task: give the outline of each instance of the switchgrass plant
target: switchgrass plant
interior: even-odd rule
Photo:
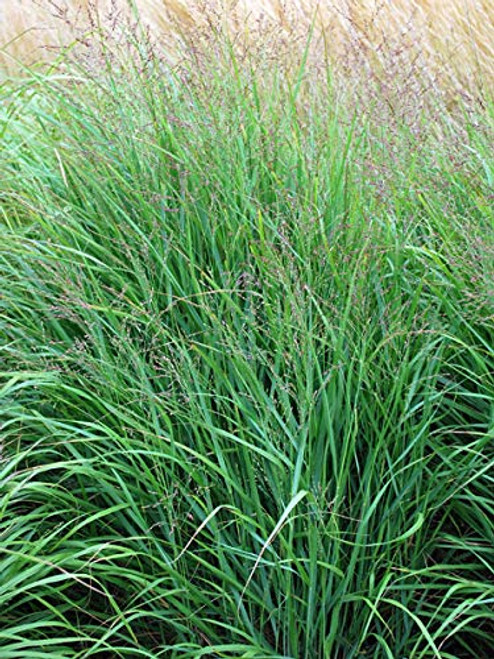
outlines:
[[[4,659],[181,657],[309,658],[394,657],[487,657],[492,647],[493,559],[492,492],[493,380],[492,105],[463,107],[452,117],[434,98],[415,111],[395,111],[374,93],[365,107],[336,92],[328,69],[312,72],[303,63],[288,75],[272,60],[234,58],[227,42],[212,60],[194,53],[171,71],[139,42],[124,52],[102,55],[100,70],[76,63],[64,73],[35,74],[2,88],[0,296],[1,379],[0,656]]]

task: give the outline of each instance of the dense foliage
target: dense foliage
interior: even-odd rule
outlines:
[[[487,657],[492,646],[493,556],[492,440],[493,436],[493,213],[492,106],[461,106],[449,115],[438,100],[400,111],[374,93],[354,99],[334,89],[329,74],[303,69],[283,73],[273,62],[260,62],[257,71],[227,55],[197,67],[168,70],[143,50],[141,61],[115,60],[105,69],[80,64],[63,73],[37,74],[2,87],[0,166],[0,328],[2,455],[0,478],[0,654],[2,659],[118,657],[382,658]]]

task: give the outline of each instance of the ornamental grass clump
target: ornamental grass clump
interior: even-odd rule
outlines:
[[[493,326],[492,104],[486,96],[481,107],[465,99],[451,114],[432,90],[418,108],[409,94],[396,94],[393,112],[376,86],[354,96],[340,88],[330,68],[310,69],[308,50],[288,68],[268,59],[269,49],[239,60],[227,39],[205,52],[187,51],[177,67],[169,67],[135,34],[120,51],[103,41],[92,62],[78,58],[59,71],[32,74],[1,88],[0,407],[2,434],[0,473],[0,654],[1,658],[178,657],[312,658],[317,657],[487,657],[492,646],[492,550]]]

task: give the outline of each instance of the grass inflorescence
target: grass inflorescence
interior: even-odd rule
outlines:
[[[194,51],[171,69],[141,43],[129,41],[127,53],[100,51],[97,68],[79,60],[62,72],[36,72],[2,88],[1,116],[0,361],[1,466],[0,477],[0,653],[1,659],[119,657],[371,658],[487,657],[492,646],[494,588],[492,584],[493,292],[493,215],[492,104],[456,106],[454,116],[441,103],[395,92],[392,105],[381,88],[366,94],[342,93],[328,68],[311,69],[305,56],[289,71],[260,52],[241,61],[225,41],[210,60]]]

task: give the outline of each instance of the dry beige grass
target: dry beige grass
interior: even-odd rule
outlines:
[[[411,61],[418,53],[423,66],[427,66],[431,74],[442,76],[451,86],[492,88],[494,80],[494,3],[490,0],[325,0],[212,0],[133,0],[154,35],[160,38],[169,52],[174,52],[178,31],[207,33],[212,16],[233,34],[248,34],[247,38],[259,39],[259,33],[275,34],[289,44],[306,33],[312,19],[316,14],[316,33],[322,38],[313,40],[320,46],[323,35],[332,53],[344,64],[355,63],[348,53],[359,51],[374,71],[386,72],[392,59],[402,65],[402,53],[406,51]],[[88,28],[87,6],[96,6],[103,22],[109,27],[119,17],[128,15],[128,3],[124,0],[0,0],[0,45],[5,50],[0,65],[4,70],[12,70],[16,58],[26,62],[49,58],[62,46],[72,42]]]

